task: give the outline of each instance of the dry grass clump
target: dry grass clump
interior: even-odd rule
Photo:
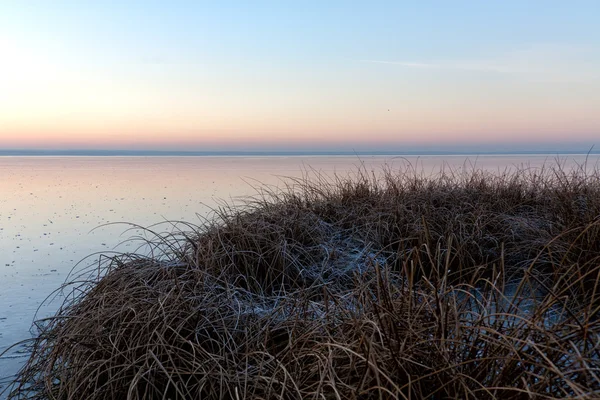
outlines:
[[[124,254],[107,258],[66,286],[70,294],[57,315],[39,323],[30,358],[11,388],[14,398],[49,399],[215,399],[526,398],[600,398],[600,294],[600,173],[581,169],[570,171],[553,168],[541,171],[526,170],[494,175],[475,170],[467,174],[443,173],[433,178],[405,170],[372,174],[360,169],[354,176],[289,180],[286,191],[267,191],[240,208],[217,208],[213,219],[191,231],[155,235],[151,257]]]

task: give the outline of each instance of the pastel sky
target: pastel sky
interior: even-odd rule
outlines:
[[[528,145],[600,144],[600,1],[511,1],[235,1],[115,1],[7,0],[0,2],[0,149],[73,149],[250,150],[291,149],[401,149],[413,146]]]

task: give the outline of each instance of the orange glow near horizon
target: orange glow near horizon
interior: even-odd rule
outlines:
[[[592,141],[597,139],[594,123],[583,118],[574,118],[569,115],[547,121],[534,121],[532,117],[526,118],[494,116],[487,116],[448,115],[442,120],[443,114],[420,115],[416,112],[411,116],[392,117],[385,114],[379,119],[366,117],[347,120],[333,116],[327,121],[323,121],[289,117],[289,121],[235,120],[232,115],[231,122],[204,124],[200,121],[173,120],[156,118],[152,121],[123,120],[89,121],[66,118],[59,120],[9,124],[3,124],[0,128],[0,148],[102,149],[150,149],[163,148],[184,150],[257,148],[326,147],[331,150],[340,145],[367,145],[371,148],[408,145],[430,145],[511,142],[515,143],[543,141],[559,142],[566,140]]]
[[[401,146],[405,144],[437,144],[556,141],[575,140],[583,141],[596,139],[600,130],[600,96],[576,86],[585,96],[557,98],[553,90],[534,84],[516,86],[511,89],[492,83],[478,89],[468,80],[462,89],[442,83],[422,89],[412,80],[396,82],[398,88],[392,90],[381,85],[378,77],[358,87],[340,85],[326,92],[319,88],[301,89],[303,82],[294,82],[296,89],[270,87],[266,80],[264,91],[232,88],[225,90],[189,90],[179,94],[166,87],[145,86],[136,80],[103,85],[101,80],[67,78],[64,72],[65,84],[60,87],[13,86],[0,94],[0,148],[98,148],[107,149],[130,148],[162,148],[189,150],[201,150],[206,147],[223,149],[249,146],[254,147],[327,146],[334,149],[338,145]],[[419,80],[417,84],[428,77],[419,75]]]

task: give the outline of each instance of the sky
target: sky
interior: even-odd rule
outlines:
[[[35,1],[5,0],[0,3],[0,149],[127,149],[150,150],[384,150],[458,148],[587,148],[600,145],[600,7],[599,1],[457,1],[176,1]]]

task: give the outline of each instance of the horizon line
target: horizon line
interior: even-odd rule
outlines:
[[[0,156],[351,156],[355,155],[392,156],[441,155],[570,155],[600,154],[600,149],[595,150],[593,146],[586,151],[578,150],[553,149],[531,150],[472,150],[429,150],[423,149],[401,150],[341,150],[337,151],[329,150],[220,150],[191,151],[179,150],[145,150],[111,149],[0,149]]]

